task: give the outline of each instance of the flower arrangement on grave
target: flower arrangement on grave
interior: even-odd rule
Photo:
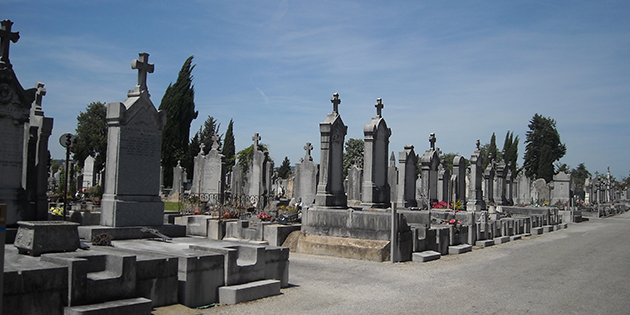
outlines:
[[[239,217],[239,213],[238,212],[233,210],[234,211],[226,211],[224,212],[222,217],[227,220],[228,219],[235,219]]]
[[[61,207],[51,207],[49,211],[51,214],[56,215],[63,215],[63,208]]]
[[[456,200],[458,201],[451,201],[450,209],[457,210],[458,213],[462,208],[462,201],[460,200]]]
[[[433,209],[445,209],[449,208],[449,206],[446,202],[442,201],[438,201],[440,202],[434,202],[432,206]]]
[[[259,214],[258,213],[257,218],[264,222],[265,221],[272,221],[273,217],[265,212],[263,212]]]
[[[454,219],[450,219],[447,224],[449,224],[453,226],[453,229],[455,234],[459,234],[459,226],[461,226],[461,221],[457,220],[453,218]]]

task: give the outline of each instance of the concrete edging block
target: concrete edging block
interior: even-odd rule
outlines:
[[[229,305],[249,301],[255,300],[275,295],[279,295],[280,293],[281,282],[278,280],[263,280],[259,281],[256,281],[244,284],[229,286],[224,286],[219,288],[219,299],[220,303]]]

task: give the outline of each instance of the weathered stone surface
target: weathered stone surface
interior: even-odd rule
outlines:
[[[388,260],[390,252],[389,241],[377,240],[371,240],[351,238],[327,236],[315,235],[303,235],[298,239],[297,252],[311,254],[366,260],[375,261],[379,262]]]
[[[220,303],[230,305],[237,304],[243,302],[250,301],[266,297],[280,294],[280,281],[274,280],[262,280],[244,284],[220,287],[219,290],[219,299]]]
[[[57,221],[18,221],[19,229],[13,246],[17,247],[20,253],[27,253],[33,256],[38,256],[44,253],[49,253],[69,251],[75,251],[79,246],[78,223]]]

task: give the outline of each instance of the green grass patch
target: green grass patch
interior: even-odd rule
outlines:
[[[178,202],[170,202],[166,201],[168,202],[164,202],[164,210],[167,211],[178,211]]]

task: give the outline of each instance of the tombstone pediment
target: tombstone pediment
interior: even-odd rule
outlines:
[[[35,99],[36,92],[35,88],[24,90],[12,69],[8,67],[0,65],[0,92],[0,115],[5,117],[9,116],[16,120],[23,122],[28,121],[31,105]]]
[[[367,137],[371,137],[375,139],[378,138],[380,139],[387,138],[391,135],[391,129],[387,125],[385,121],[382,117],[375,117],[370,120],[370,122],[364,126],[364,135]]]
[[[435,164],[435,161],[439,161],[439,156],[436,150],[426,150],[422,157],[421,156],[421,161],[422,165],[427,166],[432,166],[432,163]],[[434,166],[437,168],[437,165]]]

